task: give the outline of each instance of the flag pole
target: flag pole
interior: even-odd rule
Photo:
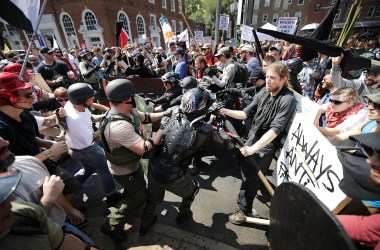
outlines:
[[[20,73],[19,78],[22,79],[26,68],[26,64],[32,47],[33,39],[36,35],[38,30],[39,25],[41,21],[43,13],[45,9],[47,2],[47,0],[44,0],[43,4],[40,11],[37,21],[36,27],[34,29],[32,38],[29,44],[28,50],[27,50],[24,62],[23,63]]]
[[[199,50],[199,46],[197,41],[196,40],[192,30],[189,25],[182,11],[180,11],[180,13],[189,31],[192,38],[195,42],[195,43],[197,50]]]

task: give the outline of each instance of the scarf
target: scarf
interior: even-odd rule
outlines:
[[[328,105],[326,112],[326,119],[327,123],[326,127],[331,128],[333,128],[337,126],[343,122],[350,116],[357,113],[366,106],[365,105],[364,103],[357,103],[355,106],[348,109],[344,111],[340,112],[333,112],[330,104],[329,107]]]

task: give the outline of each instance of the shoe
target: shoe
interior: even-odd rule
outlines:
[[[116,244],[122,243],[123,242],[127,239],[127,235],[123,229],[119,228],[112,230],[109,224],[109,220],[106,220],[100,228],[100,230],[103,234],[108,235],[109,235],[112,241]]]
[[[107,198],[106,202],[106,206],[109,207],[116,207],[123,198],[123,193],[122,193],[119,191],[117,191],[117,192],[111,195],[106,197]]]
[[[175,220],[175,223],[178,225],[182,224],[184,221],[190,218],[192,218],[193,212],[189,209],[185,209],[187,210],[181,211],[179,212]]]
[[[140,228],[139,233],[140,236],[145,236],[147,232],[150,228],[157,220],[157,216],[155,213],[153,216],[149,215],[142,216]],[[148,218],[151,217],[150,219]]]
[[[252,214],[244,212],[243,211],[239,209],[234,213],[230,214],[228,218],[229,222],[233,223],[234,224],[238,225],[242,224],[246,222],[246,218],[248,217],[252,217]]]
[[[190,175],[193,176],[197,175],[198,174],[200,170],[199,167],[197,167],[192,165],[192,167],[189,172]]]

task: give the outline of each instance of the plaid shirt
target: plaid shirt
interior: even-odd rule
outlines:
[[[313,99],[315,92],[316,87],[319,83],[314,80],[313,79],[313,73],[316,71],[318,63],[318,59],[314,59],[309,65],[305,64],[305,62],[302,70],[298,75],[298,79],[300,83],[304,83],[307,85],[306,86],[303,90],[303,95],[309,98],[309,99]],[[322,75],[321,68],[322,67],[318,67],[318,71],[316,72]]]
[[[96,65],[97,65],[101,66],[100,65],[103,60],[103,54],[100,58],[94,57],[92,58],[92,62]],[[98,77],[99,79],[103,79],[107,77],[108,76],[107,74],[102,72],[99,70],[97,71]]]

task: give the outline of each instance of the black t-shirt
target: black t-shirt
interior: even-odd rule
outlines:
[[[38,111],[54,111],[57,109],[62,107],[56,98],[49,98],[37,102],[33,104],[33,110]]]
[[[43,78],[43,79],[52,81],[57,79],[62,76],[64,77],[64,81],[57,84],[57,86],[49,86],[54,89],[60,86],[68,87],[69,84],[70,86],[70,81],[68,78],[67,74],[70,70],[66,63],[60,60],[54,60],[54,63],[51,65],[46,65],[45,63],[41,62],[37,68],[37,72],[40,73]]]
[[[36,121],[33,115],[28,111],[23,111],[20,116],[21,118],[21,122],[17,121],[0,111],[0,136],[5,140],[9,141],[9,150],[16,155],[29,155],[34,156],[39,153],[39,146],[37,145],[35,137],[39,134],[38,130],[38,126]]]

